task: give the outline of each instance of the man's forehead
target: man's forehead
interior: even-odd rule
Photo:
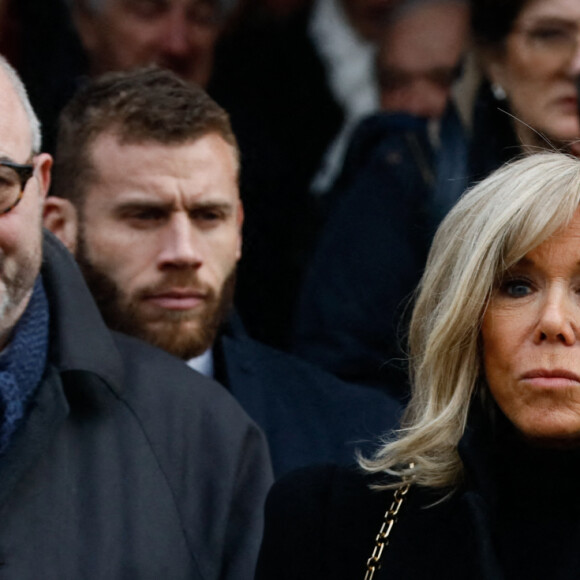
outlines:
[[[152,138],[145,137],[141,138],[123,134],[122,130],[114,126],[100,132],[91,139],[87,145],[89,156],[93,162],[99,157],[110,157],[114,159],[131,156],[144,157],[177,158],[189,152],[200,152],[209,147],[213,148],[212,157],[219,153],[235,162],[236,158],[235,148],[226,141],[218,132],[212,131],[183,140],[165,142]],[[223,164],[225,158],[218,161]]]
[[[234,149],[218,135],[212,133],[183,143],[165,144],[155,141],[123,142],[116,133],[106,132],[97,137],[90,148],[90,161],[93,183],[110,189],[110,201],[114,198],[124,202],[157,201],[171,204],[174,194],[184,186],[182,202],[193,204],[203,200],[223,204],[235,204],[239,199]]]

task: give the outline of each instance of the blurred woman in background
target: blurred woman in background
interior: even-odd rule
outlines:
[[[502,162],[519,153],[522,148],[526,152],[555,148],[580,156],[577,80],[580,74],[580,48],[579,44],[580,4],[575,0],[472,0],[472,30],[477,50],[491,90],[485,90],[475,112],[473,156],[475,165],[473,175],[482,176]]]

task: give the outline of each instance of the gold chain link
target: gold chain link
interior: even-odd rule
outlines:
[[[376,537],[376,542],[372,553],[366,564],[366,572],[364,580],[372,580],[376,570],[380,569],[380,563],[384,549],[388,545],[389,537],[397,518],[399,512],[405,498],[411,486],[411,481],[405,481],[400,487],[395,490],[394,494],[394,498],[389,508],[385,513],[381,527]],[[414,467],[414,463],[410,463],[410,469]]]

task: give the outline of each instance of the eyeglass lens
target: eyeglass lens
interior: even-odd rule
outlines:
[[[0,161],[0,214],[9,212],[20,200],[27,182],[33,174],[33,165],[22,165],[4,161]]]

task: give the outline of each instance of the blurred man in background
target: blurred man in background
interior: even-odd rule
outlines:
[[[206,86],[212,72],[215,45],[229,13],[236,0],[68,0],[75,25],[83,46],[88,56],[91,76],[95,76],[108,71],[124,70],[154,64],[172,70],[185,79]]]

